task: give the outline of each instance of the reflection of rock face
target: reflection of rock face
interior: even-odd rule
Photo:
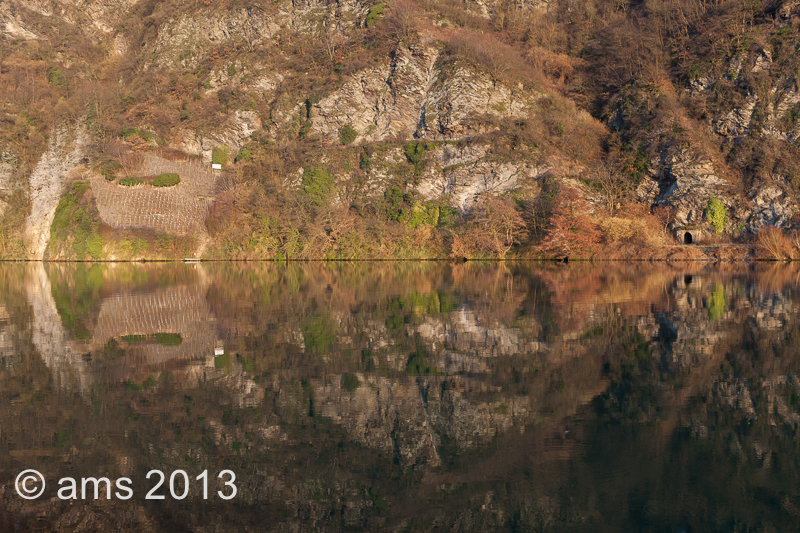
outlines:
[[[179,345],[169,346],[145,339],[143,343],[133,345],[128,349],[129,357],[140,359],[142,364],[153,365],[162,364],[172,361],[204,358],[213,353],[215,342],[215,330],[208,325],[212,320],[203,287],[196,285],[171,287],[144,294],[117,294],[103,301],[93,335],[92,345],[95,350],[101,348],[112,339],[119,339],[124,336],[139,336],[146,337],[161,333],[179,334],[182,340]]]
[[[42,263],[32,263],[26,281],[28,301],[33,310],[32,341],[47,366],[52,372],[58,386],[64,390],[86,392],[93,381],[88,365],[81,353],[74,351],[68,343],[70,340],[63,326],[52,296],[50,281]]]
[[[435,439],[428,420],[422,394],[415,382],[393,382],[384,378],[378,377],[350,392],[341,389],[339,379],[315,389],[315,399],[318,404],[320,414],[341,424],[354,439],[366,445],[391,452],[395,450],[399,460],[406,466],[419,462],[438,466],[440,460],[435,448]]]
[[[491,320],[482,314],[466,306],[456,311],[448,314],[448,320],[444,321],[430,317],[426,318],[425,322],[416,328],[416,333],[433,344],[434,349],[438,343],[447,343],[448,347],[462,352],[477,353],[485,357],[492,357],[516,354],[524,350],[536,351],[537,345],[536,341],[523,339],[522,331],[517,328],[510,328]]]
[[[437,450],[445,437],[461,448],[470,448],[486,443],[497,434],[507,431],[516,423],[528,418],[531,414],[527,397],[512,397],[492,402],[476,401],[453,387],[470,387],[469,380],[423,379],[419,381],[397,380],[361,375],[367,381],[352,391],[343,390],[339,379],[317,387],[313,394],[320,414],[341,424],[352,438],[368,446],[392,452],[403,466],[425,464],[436,466],[441,463]]]

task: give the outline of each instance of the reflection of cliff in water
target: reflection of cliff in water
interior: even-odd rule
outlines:
[[[27,266],[26,290],[33,313],[33,344],[54,375],[61,389],[86,393],[93,383],[93,353],[112,347],[124,353],[124,358],[117,362],[117,376],[121,378],[130,371],[119,372],[120,365],[126,368],[172,365],[194,360],[204,361],[213,356],[216,341],[214,321],[205,297],[207,284],[202,265],[194,265],[191,271],[181,273],[176,280],[163,275],[172,268],[125,265],[114,269],[104,266],[86,267],[82,265],[52,265],[33,263]],[[80,276],[88,270],[94,274],[92,290],[81,293],[79,286],[87,285]],[[147,274],[128,281],[125,275],[137,268]]]
[[[26,288],[28,301],[32,309],[32,342],[47,366],[51,371],[58,386],[64,390],[85,393],[91,386],[93,379],[89,365],[84,357],[85,353],[64,328],[53,298],[51,283],[43,263],[35,262],[27,264]]]
[[[83,447],[83,461],[98,460],[112,476],[154,468],[190,470],[200,464],[235,464],[242,477],[239,513],[223,515],[201,502],[187,500],[168,508],[171,522],[160,522],[158,509],[141,510],[164,530],[184,521],[190,530],[237,531],[268,522],[283,530],[435,530],[487,531],[492,530],[645,530],[654,523],[685,530],[716,529],[703,517],[725,516],[724,530],[788,530],[793,518],[784,510],[800,503],[795,433],[800,427],[800,325],[796,268],[697,265],[550,265],[209,264],[206,281],[194,270],[175,278],[166,275],[172,268],[102,269],[83,306],[57,293],[77,278],[65,271],[60,288],[45,289],[58,276],[42,277],[28,289],[40,352],[58,381],[90,379],[93,410],[70,409],[63,394],[51,399],[47,409],[61,417],[53,428],[45,418],[29,418],[37,431],[3,430],[11,450],[28,435],[44,435],[46,452],[67,462],[83,442],[101,442],[106,448]],[[225,354],[213,357],[214,331],[225,332]],[[65,339],[68,350],[46,350],[47,339]],[[22,406],[39,409],[35,394],[21,392]],[[22,370],[8,381],[20,388]],[[199,364],[185,363],[199,350]]]

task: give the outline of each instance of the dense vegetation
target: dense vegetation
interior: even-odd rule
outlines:
[[[98,40],[62,18],[29,15],[30,28],[49,37],[41,40],[0,40],[0,95],[0,153],[11,169],[0,233],[4,256],[16,254],[21,217],[27,208],[26,180],[45,148],[54,125],[86,120],[92,137],[90,159],[97,172],[124,185],[136,184],[136,155],[168,145],[180,131],[212,132],[237,112],[254,112],[264,126],[233,151],[224,141],[211,149],[211,161],[227,168],[208,222],[210,257],[503,257],[509,254],[607,254],[628,245],[656,250],[669,238],[670,206],[641,205],[636,190],[658,159],[688,145],[708,156],[735,196],[774,180],[793,192],[800,180],[800,154],[794,138],[758,134],[767,122],[770,88],[796,91],[800,37],[790,9],[779,2],[663,0],[641,3],[611,0],[560,0],[545,7],[499,1],[481,13],[474,6],[442,0],[402,0],[359,7],[337,25],[326,19],[278,30],[267,44],[254,45],[239,37],[190,51],[153,47],[176,17],[193,15],[195,9],[173,0],[149,0],[116,15],[122,21],[112,33],[129,44],[122,53],[109,53],[109,40]],[[378,142],[358,142],[363,134],[350,123],[340,125],[332,145],[313,131],[314,105],[341,88],[355,73],[378,67],[405,50],[417,51],[433,43],[442,53],[438,66],[443,74],[466,65],[494,83],[535,96],[525,117],[507,115],[502,101],[492,114],[471,117],[471,129],[447,142],[390,137]],[[545,163],[552,168],[546,178],[519,183],[512,192],[483,198],[471,209],[453,209],[449,198],[424,201],[416,189],[426,170],[438,169],[434,154],[446,142],[456,146],[489,146],[489,161]],[[750,94],[756,97],[751,133],[734,138],[717,135],[708,123],[745,104]],[[242,8],[274,15],[277,5],[251,0],[229,12],[226,2],[199,8],[208,17],[235,16]],[[592,199],[592,219],[572,221],[562,210],[577,196]],[[280,73],[280,88],[269,96],[252,87],[253,76]],[[708,221],[725,240],[743,233],[714,215]],[[731,73],[732,65],[755,63],[768,50],[772,67]],[[776,120],[785,131],[797,126],[800,114],[795,104]],[[381,194],[365,193],[379,175]],[[698,92],[692,87],[714,80],[711,89]],[[170,186],[175,180],[159,177],[151,184]]]

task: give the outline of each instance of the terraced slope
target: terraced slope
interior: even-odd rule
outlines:
[[[138,175],[142,176],[153,175],[169,172],[180,174],[181,182],[171,187],[154,187],[144,184],[128,187],[122,186],[101,177],[94,177],[91,182],[101,219],[112,227],[121,229],[144,228],[176,235],[205,235],[205,219],[213,194],[215,178],[213,172],[202,163],[189,161],[175,162],[153,155],[147,155]]]

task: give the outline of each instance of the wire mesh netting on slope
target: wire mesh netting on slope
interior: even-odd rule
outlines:
[[[199,161],[170,161],[154,155],[147,155],[138,173],[141,176],[158,175],[164,173],[178,173],[181,180],[177,185],[170,187],[154,187],[144,184],[131,187],[121,186],[102,177],[92,178],[92,185],[101,219],[113,227],[126,229],[135,228],[146,228],[175,235],[200,234],[205,232],[205,220],[213,195],[215,176],[212,170]]]

